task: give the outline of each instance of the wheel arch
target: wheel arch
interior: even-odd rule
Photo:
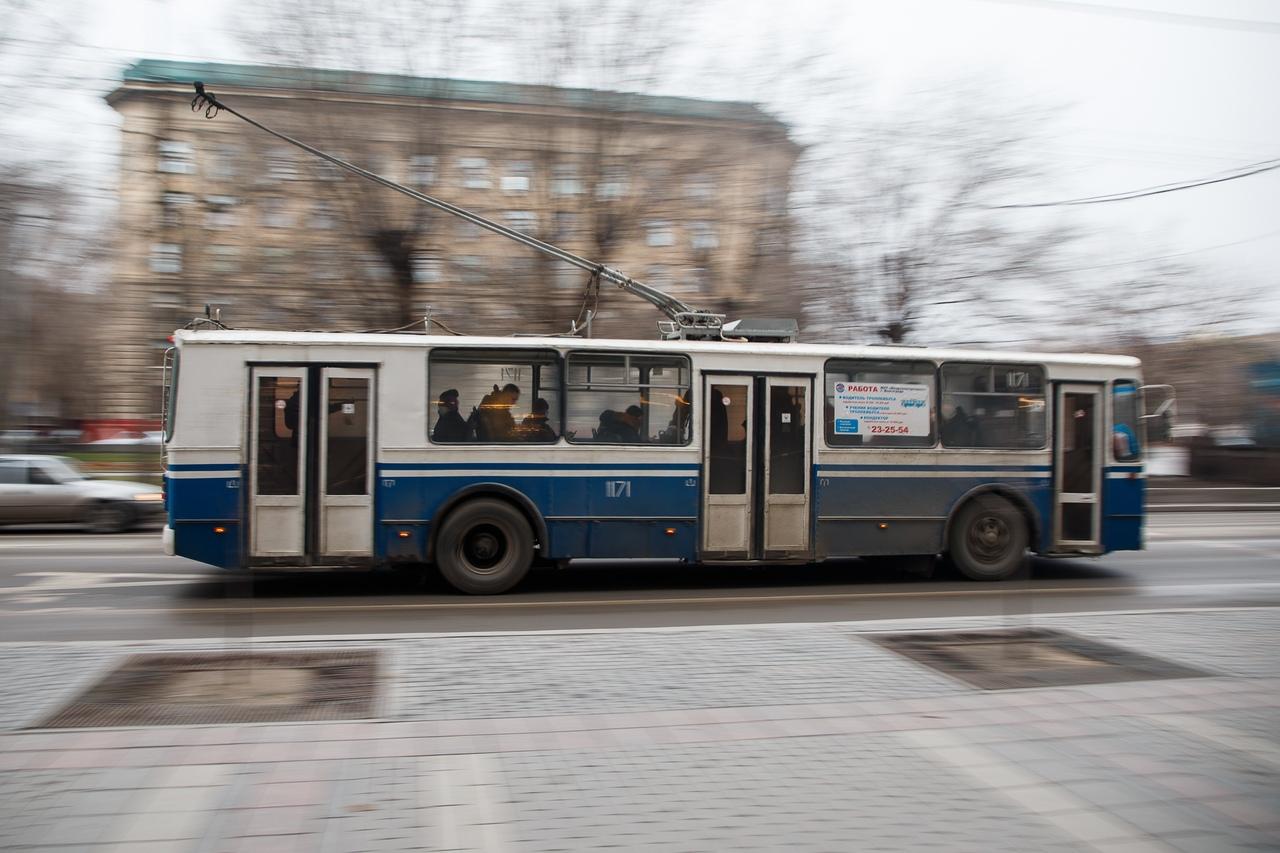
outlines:
[[[500,483],[476,483],[467,486],[450,495],[435,512],[431,523],[427,554],[428,562],[435,559],[436,546],[443,520],[456,508],[467,501],[479,498],[493,498],[509,503],[522,513],[530,524],[535,536],[535,552],[544,556],[547,543],[548,529],[544,518],[534,503],[527,495],[508,485]]]
[[[945,524],[942,546],[944,552],[949,551],[956,519],[966,505],[982,495],[996,495],[1006,499],[1021,513],[1028,528],[1028,541],[1032,552],[1038,551],[1041,540],[1041,524],[1034,506],[1026,494],[1008,484],[996,483],[990,483],[977,486],[964,493],[952,505]]]

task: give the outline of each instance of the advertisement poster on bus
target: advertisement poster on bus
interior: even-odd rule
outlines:
[[[929,385],[864,382],[837,382],[834,386],[834,432],[839,435],[880,436],[928,436],[930,432],[930,389]]]

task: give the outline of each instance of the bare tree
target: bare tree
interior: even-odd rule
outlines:
[[[627,266],[638,279],[654,275],[688,301],[714,303],[743,288],[716,245],[724,236],[712,233],[697,237],[690,253],[657,247],[622,258],[623,247],[644,244],[648,224],[672,220],[672,210],[696,208],[689,195],[707,186],[705,218],[723,225],[734,217],[762,219],[761,206],[727,178],[735,164],[711,132],[668,150],[637,106],[689,69],[685,4],[677,2],[550,0],[523,4],[498,0],[481,15],[462,2],[390,3],[369,11],[352,0],[328,0],[307,6],[286,0],[253,5],[262,22],[250,42],[260,55],[279,62],[455,77],[481,69],[535,88],[516,137],[494,145],[500,178],[521,182],[521,168],[538,179],[523,178],[527,190],[503,198],[508,204],[530,208],[516,227],[606,264]],[[485,236],[483,271],[472,262],[449,270],[448,277],[462,286],[444,294],[451,304],[510,301],[512,291],[520,294],[520,327],[560,331],[580,317],[588,276],[550,259]],[[328,187],[353,239],[380,258],[398,286],[398,323],[414,319],[414,258],[471,238],[465,227],[422,206],[401,205],[380,188],[349,180]],[[378,159],[377,131],[368,124],[354,128],[370,138],[353,138],[351,121],[308,108],[305,121],[319,139],[338,140],[355,161],[367,166]],[[415,149],[424,157],[445,157],[454,127],[449,112],[424,102],[414,119]],[[622,298],[605,300],[605,330],[634,332],[634,320],[651,317],[652,309]],[[432,100],[449,97],[448,80],[437,80]],[[755,252],[756,274],[763,275],[765,251]],[[757,229],[764,221],[737,221],[738,230]],[[467,205],[451,186],[437,193]],[[765,144],[788,145],[782,132]],[[455,263],[479,259],[454,252]],[[777,204],[769,216],[782,219]],[[780,251],[778,241],[761,245]]]
[[[939,311],[972,324],[1007,319],[1008,288],[1031,290],[1052,286],[1052,269],[1064,265],[1065,249],[1080,233],[1061,217],[1015,215],[993,207],[1042,177],[1042,168],[1030,155],[1030,144],[1045,129],[1046,111],[993,107],[990,96],[956,87],[940,94],[915,96],[897,110],[880,115],[869,109],[849,109],[847,123],[825,127],[804,164],[796,210],[803,253],[808,263],[808,299],[816,332],[829,337],[860,336],[899,344],[918,332]]]

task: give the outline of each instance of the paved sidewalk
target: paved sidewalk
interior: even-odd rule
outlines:
[[[0,850],[220,852],[225,851],[565,850],[956,851],[1274,851],[1280,843],[1280,610],[1257,609],[661,630],[300,640],[0,645]],[[378,648],[386,657],[380,717],[360,722],[41,731],[27,729],[124,657],[142,651],[230,648]],[[1206,678],[983,692],[890,653],[866,638],[870,632],[1031,625],[1063,630],[1210,672]]]

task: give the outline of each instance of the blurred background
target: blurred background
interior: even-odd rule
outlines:
[[[1203,459],[1171,458],[1167,472],[1257,479],[1256,448],[1280,445],[1280,101],[1267,95],[1280,67],[1276,5],[1258,0],[1126,0],[1122,3],[1001,0],[787,3],[648,0],[386,0],[373,6],[354,0],[120,0],[0,1],[0,450],[73,451],[100,472],[140,475],[157,466],[160,365],[169,334],[213,303],[231,327],[340,330],[418,328],[427,314],[461,333],[567,332],[588,298],[585,274],[343,173],[224,114],[213,122],[189,109],[194,79],[248,114],[368,169],[615,267],[698,306],[732,315],[797,317],[804,340],[1108,351],[1142,356],[1149,381],[1177,386],[1179,418],[1165,438],[1201,448]],[[609,288],[599,294],[593,335],[650,338],[658,315],[648,305]]]

